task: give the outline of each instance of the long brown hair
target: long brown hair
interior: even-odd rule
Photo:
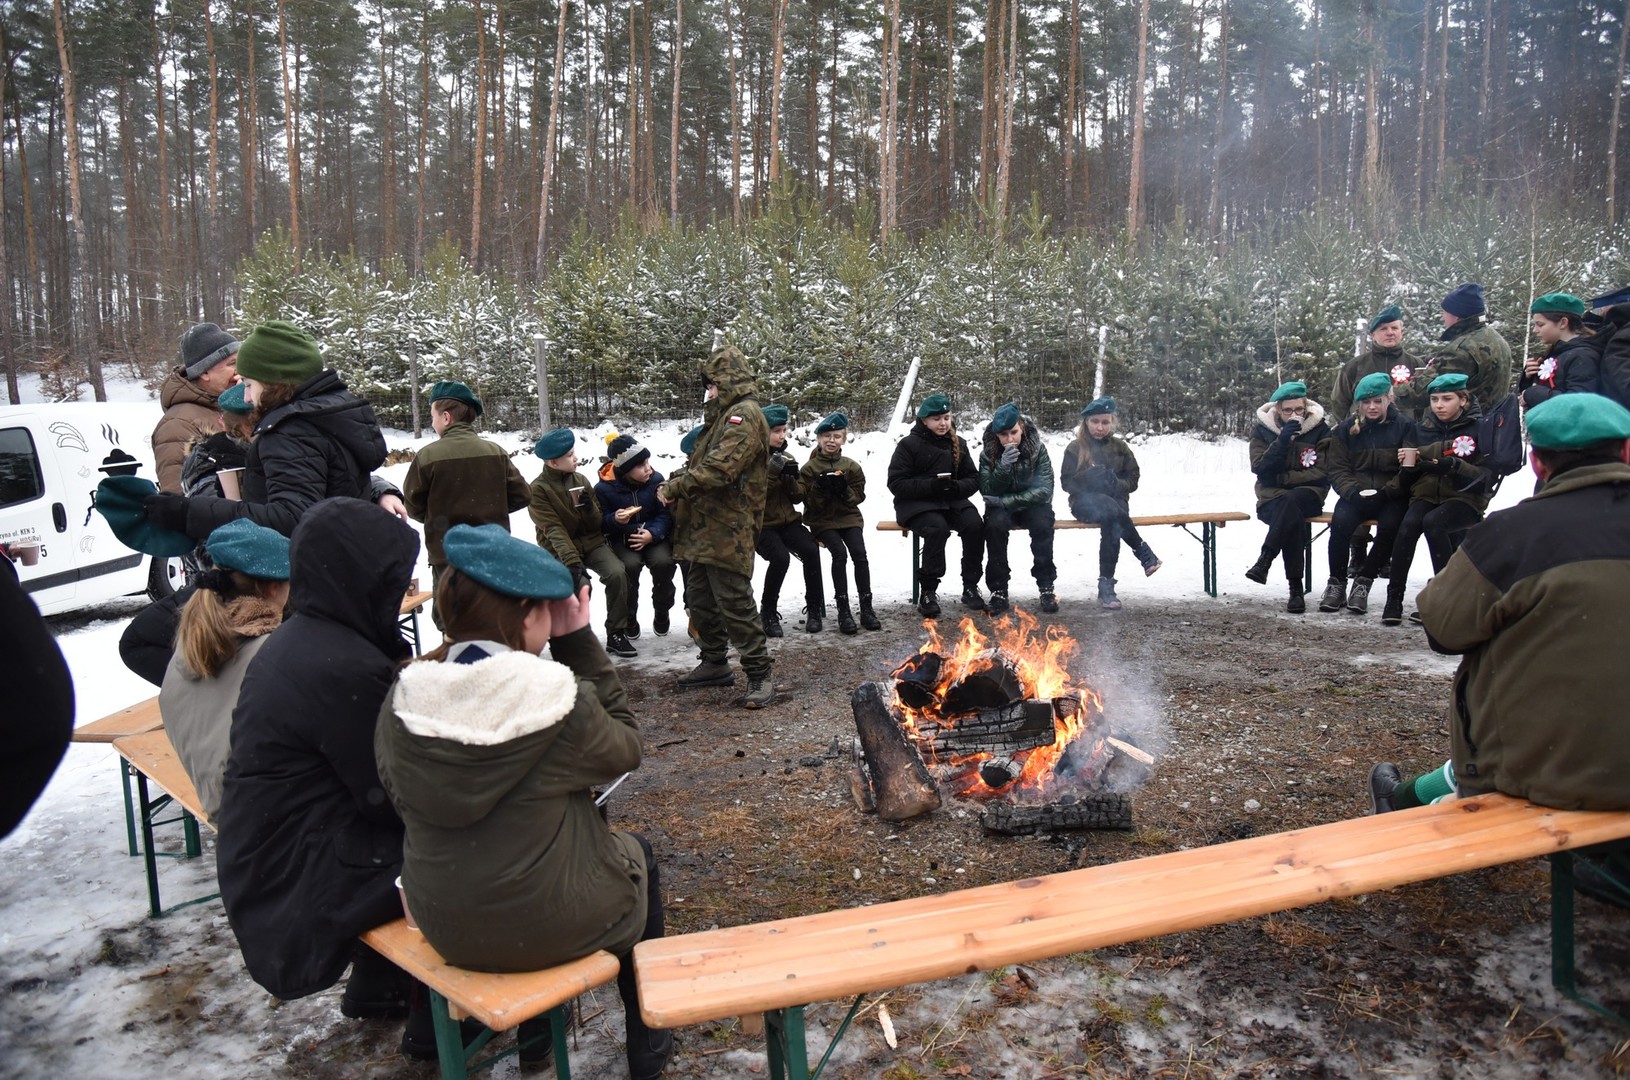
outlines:
[[[262,383],[260,392],[257,396],[251,416],[252,427],[257,427],[267,415],[291,401],[297,388],[294,384],[280,383]]]
[[[238,571],[218,568],[210,573],[220,576],[199,587],[183,608],[177,632],[176,647],[186,667],[200,678],[213,678],[237,655],[243,635],[231,609],[234,602],[243,598],[255,598],[269,602],[284,582],[257,579]]]
[[[436,585],[434,602],[442,616],[444,643],[421,658],[427,660],[444,661],[451,646],[462,641],[485,640],[495,641],[524,652],[525,646],[523,623],[532,608],[548,601],[507,596],[484,585],[450,565],[441,572]]]

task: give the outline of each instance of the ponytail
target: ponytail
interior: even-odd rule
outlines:
[[[261,581],[235,570],[217,568],[199,575],[194,579],[198,587],[182,611],[176,639],[176,649],[187,669],[200,678],[213,678],[237,655],[242,634],[231,610],[232,602],[242,597],[265,597],[282,582]]]

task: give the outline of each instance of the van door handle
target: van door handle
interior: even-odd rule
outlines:
[[[57,532],[64,533],[67,531],[67,516],[64,504],[60,503],[53,503],[52,508],[53,521]]]

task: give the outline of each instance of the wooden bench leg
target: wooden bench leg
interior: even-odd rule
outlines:
[[[1578,990],[1576,979],[1574,857],[1570,850],[1550,854],[1551,880],[1552,981],[1554,987],[1566,997],[1621,1025],[1630,1026],[1630,1019],[1581,994]]]
[[[864,1000],[864,994],[855,998],[819,1062],[812,1071],[809,1067],[802,1006],[797,1006],[763,1013],[770,1080],[817,1080],[850,1026]]]
[[[139,819],[144,865],[146,874],[150,916],[156,918],[163,914],[157,880],[156,855],[153,834],[153,820],[154,808],[149,798],[146,775],[127,765],[135,774],[138,796]]]
[[[127,832],[128,854],[133,857],[141,853],[138,848],[137,829],[132,789],[130,784],[131,766],[121,758],[118,763],[124,800],[124,807]]]

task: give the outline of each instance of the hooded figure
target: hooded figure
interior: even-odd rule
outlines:
[[[332,987],[347,966],[357,935],[401,915],[394,879],[401,867],[403,827],[380,782],[373,750],[375,724],[400,662],[410,654],[398,628],[398,609],[419,554],[419,537],[409,526],[367,502],[333,498],[313,505],[302,518],[291,543],[290,617],[269,636],[247,669],[232,720],[231,745],[219,810],[218,878],[224,905],[250,974],[259,985],[283,1000],[302,997]]]

